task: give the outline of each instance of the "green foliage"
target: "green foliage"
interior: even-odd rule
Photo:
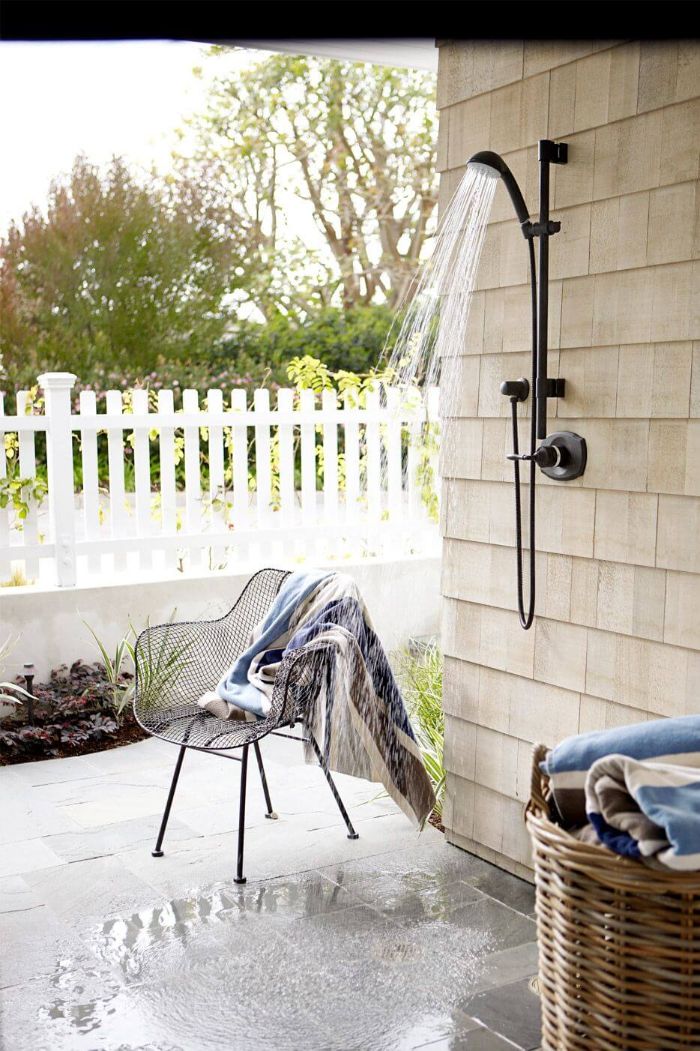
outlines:
[[[444,747],[444,715],[442,703],[443,658],[436,643],[432,642],[418,651],[404,651],[398,655],[397,677],[403,693],[411,720],[436,797],[435,815],[441,817],[445,790]]]
[[[0,350],[7,376],[14,382],[43,370],[69,370],[87,378],[91,365],[104,360],[114,367],[151,371],[158,359],[180,358],[211,346],[224,335],[230,311],[224,300],[241,282],[245,270],[237,237],[237,221],[225,198],[214,199],[184,174],[167,180],[135,178],[122,159],[115,157],[106,171],[78,156],[69,177],[51,182],[45,214],[36,206],[0,240],[0,307],[3,311]]]
[[[0,479],[0,510],[4,511],[9,508],[14,512],[14,528],[20,531],[32,506],[39,508],[48,494],[45,465],[42,461],[45,448],[45,437],[42,433],[37,436],[36,449],[39,455],[38,474],[34,477],[21,477],[19,463],[19,440],[16,432],[8,432],[2,436],[5,458],[6,472]],[[37,398],[37,390],[35,386],[29,393],[25,410],[28,415],[43,408],[43,399]]]
[[[343,369],[332,372],[325,362],[308,354],[293,359],[287,367],[287,374],[297,391],[312,390],[319,395],[325,390],[331,390],[341,395],[351,391],[356,395],[352,400],[355,406],[363,407],[365,403],[365,394],[375,389],[378,383],[389,380],[387,370],[371,369],[365,373],[356,373]]]
[[[173,643],[167,630],[160,635],[158,643],[154,645],[149,618],[141,636],[130,622],[126,633],[116,644],[113,656],[88,622],[83,619],[83,623],[91,635],[101,654],[105,678],[112,696],[112,702],[119,720],[125,709],[133,700],[136,683],[128,667],[136,668],[138,661],[138,686],[141,702],[148,705],[148,699],[156,697],[173,682],[187,666],[186,653],[190,644]],[[167,624],[171,626],[176,613],[174,609]],[[142,642],[137,646],[139,637]]]
[[[434,458],[439,451],[440,445],[440,427],[436,422],[427,422],[422,426],[418,443],[418,461],[416,469],[416,480],[419,486],[421,501],[426,509],[429,517],[435,523],[439,522],[439,499],[438,495],[439,479],[433,466]]]
[[[353,372],[366,372],[380,360],[394,317],[387,305],[358,306],[346,311],[331,306],[302,319],[278,313],[264,324],[251,321],[237,321],[231,335],[206,354],[183,363],[183,374],[177,377],[181,383],[197,369],[201,375],[228,376],[232,368],[242,380],[244,386],[259,386],[265,383],[284,385],[288,377],[287,366],[291,359],[308,355],[321,359],[331,372],[343,369]]]
[[[343,370],[332,373],[324,362],[307,354],[290,362],[287,371],[297,390],[313,390],[317,395],[326,390],[333,390],[339,395],[350,393],[349,403],[354,407],[365,408],[367,392],[375,390],[378,385],[391,383],[392,377],[389,370],[371,370],[367,373],[359,374]],[[405,426],[402,430],[402,443],[406,449],[411,443],[418,453],[415,480],[418,485],[421,501],[430,519],[437,523],[439,519],[438,479],[433,465],[435,456],[439,450],[440,427],[437,422],[426,421],[415,433]],[[322,427],[316,426],[317,439],[316,454],[320,485],[323,478],[323,447],[321,443]],[[341,491],[345,488],[345,460],[341,437],[338,467],[338,484]],[[363,442],[360,453],[360,473],[366,471],[367,449]],[[414,394],[420,405],[420,392],[415,389]],[[381,424],[380,431],[385,432],[385,425]]]
[[[76,399],[80,390],[93,390],[99,398],[107,390],[147,387],[152,393],[166,388],[174,391],[176,407],[183,389],[197,389],[202,396],[210,389],[244,388],[251,394],[256,387],[267,386],[273,390],[288,383],[287,365],[292,358],[310,354],[322,360],[332,371],[366,372],[380,360],[395,315],[384,304],[343,311],[338,308],[329,308],[302,320],[277,314],[268,324],[242,319],[231,323],[226,336],[210,345],[204,346],[194,343],[186,356],[167,359],[155,348],[151,363],[145,368],[136,361],[114,365],[107,359],[89,363],[80,371],[76,385]],[[36,382],[36,362],[29,358],[4,385],[28,388]],[[41,399],[35,396],[28,404],[32,412],[40,408]]]
[[[183,643],[177,625],[172,624],[174,613],[170,621],[157,636],[157,641],[154,641],[154,633],[148,629],[140,636],[135,655],[138,679],[139,701],[145,707],[160,699],[163,693],[169,689],[190,664],[188,652],[193,644],[193,640]]]
[[[125,662],[130,659],[132,668],[134,664],[134,648],[132,640],[135,636],[133,628],[129,624],[129,631],[116,643],[114,657],[111,657],[105,646],[89,623],[82,618],[85,626],[96,643],[101,654],[105,677],[112,696],[112,700],[118,718],[122,716],[124,710],[133,698],[134,682],[131,673],[125,674]]]
[[[31,505],[40,506],[48,492],[47,483],[39,477],[21,478],[13,474],[0,478],[0,510],[4,510],[10,505],[15,513],[15,521],[22,522],[27,518]]]

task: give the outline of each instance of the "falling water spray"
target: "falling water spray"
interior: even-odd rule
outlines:
[[[389,335],[384,357],[391,384],[402,390],[403,398],[422,401],[427,426],[438,422],[430,419],[428,391],[438,385],[440,392],[441,454],[441,475],[445,482],[442,492],[442,515],[449,514],[450,495],[454,480],[460,474],[458,461],[459,445],[457,440],[462,392],[462,362],[468,352],[468,325],[470,302],[498,179],[491,170],[470,169],[466,171],[441,219],[432,254],[423,266],[409,302],[399,312],[403,322]]]

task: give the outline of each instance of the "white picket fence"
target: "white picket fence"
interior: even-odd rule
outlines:
[[[0,399],[0,494],[8,494],[8,478],[33,479],[37,474],[37,433],[45,431],[48,492],[43,500],[28,500],[28,512],[23,520],[10,500],[0,511],[0,583],[18,568],[27,579],[67,586],[128,574],[130,579],[172,569],[234,568],[281,558],[285,561],[434,551],[439,532],[425,505],[425,472],[419,480],[419,466],[427,464],[437,486],[437,451],[420,450],[425,423],[438,423],[438,390],[430,389],[424,405],[393,388],[368,393],[365,408],[355,408],[351,394],[338,401],[334,392],[278,391],[273,409],[267,389],[255,390],[250,407],[244,390],[234,390],[227,405],[222,390],[209,390],[203,407],[195,390],[184,390],[181,411],[175,412],[172,390],[158,391],[157,412],[150,411],[148,391],[134,390],[126,413],[122,391],[108,391],[100,413],[94,392],[81,391],[78,414],[72,412],[70,396],[77,377],[67,373],[48,373],[38,378],[45,400],[43,415],[28,414],[28,392],[18,393],[16,415],[6,415]],[[101,488],[98,476],[98,434],[107,433],[108,485]],[[125,441],[133,445],[133,487],[126,487]],[[75,485],[73,450],[79,440],[83,485]],[[199,455],[205,443],[209,468],[205,489]],[[176,460],[184,459],[184,489],[176,487]],[[317,489],[317,445],[322,448],[323,486]]]

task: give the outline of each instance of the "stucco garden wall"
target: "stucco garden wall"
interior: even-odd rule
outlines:
[[[164,579],[76,588],[13,588],[0,590],[0,639],[11,638],[16,640],[3,672],[7,679],[21,673],[23,662],[34,662],[40,682],[55,666],[81,658],[89,661],[99,659],[99,652],[82,620],[86,621],[111,649],[132,624],[139,630],[149,618],[151,625],[167,621],[174,611],[177,621],[219,617],[231,608],[251,574],[216,573],[200,577],[179,575]],[[439,587],[440,563],[437,557],[335,564],[338,569],[351,575],[357,582],[380,637],[389,652],[406,646],[410,639],[434,636],[439,628]]]

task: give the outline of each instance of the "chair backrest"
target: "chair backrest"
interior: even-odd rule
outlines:
[[[135,652],[136,678],[133,706],[137,720],[152,733],[160,718],[160,712],[165,711],[170,716],[172,708],[181,705],[194,705],[201,694],[211,689],[247,646],[252,630],[267,614],[288,572],[283,570],[265,569],[253,575],[247,583],[233,608],[224,616],[215,620],[184,622],[170,622],[145,629],[137,639]]]
[[[232,643],[237,653],[243,652],[252,630],[267,614],[285,579],[290,575],[289,571],[269,568],[265,568],[255,573],[245,586],[237,601],[226,617],[230,643]]]

